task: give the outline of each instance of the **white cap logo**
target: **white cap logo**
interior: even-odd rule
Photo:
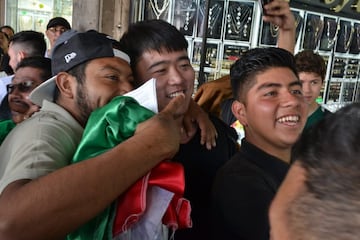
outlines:
[[[75,52],[71,52],[73,53],[70,53],[66,55],[65,55],[64,59],[65,58],[66,63],[69,63],[71,60],[75,58],[77,54]]]

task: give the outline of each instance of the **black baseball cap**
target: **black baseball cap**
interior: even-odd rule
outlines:
[[[61,26],[62,26],[67,29],[71,29],[70,23],[64,18],[62,17],[55,17],[51,19],[50,19],[47,25],[46,29],[48,29],[52,27]]]
[[[121,51],[113,48],[114,39],[102,33],[92,30],[85,32],[78,32],[74,30],[69,30],[60,35],[56,42],[52,52],[52,71],[53,77],[44,82],[32,91],[29,96],[31,101],[37,105],[41,106],[44,99],[49,101],[53,101],[53,97],[56,85],[55,81],[56,75],[60,72],[66,72],[78,65],[93,59],[107,57],[118,57],[124,60],[130,64],[130,59],[128,55]]]

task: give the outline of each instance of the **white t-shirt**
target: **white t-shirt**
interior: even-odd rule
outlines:
[[[6,88],[7,84],[11,83],[12,79],[14,75],[10,75],[10,76],[1,77],[0,80],[0,104],[4,98],[5,97],[7,93],[7,89]]]

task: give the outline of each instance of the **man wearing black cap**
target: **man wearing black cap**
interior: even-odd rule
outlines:
[[[84,127],[92,110],[104,105],[113,98],[131,89],[129,82],[132,78],[128,55],[118,50],[114,50],[111,41],[103,35],[94,31],[82,33],[68,31],[60,36],[54,48],[52,62],[53,77],[33,91],[29,99],[42,106],[40,111],[14,128],[2,144],[0,150],[0,239],[60,239],[95,216],[119,196],[132,184],[162,160],[171,158],[178,151],[181,131],[178,116],[184,114],[179,111],[185,100],[183,95],[176,96],[163,111],[138,126],[135,135],[108,151],[85,161],[69,165],[83,132]]]
[[[45,57],[51,57],[51,50],[52,50],[54,46],[56,41],[61,34],[66,31],[71,29],[70,23],[64,18],[60,17],[55,17],[51,19],[50,19],[47,25],[46,32],[45,32],[50,44],[50,48],[47,51]]]

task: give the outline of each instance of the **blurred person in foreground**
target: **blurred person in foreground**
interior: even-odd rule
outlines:
[[[360,163],[359,159],[360,153],[360,103],[353,103],[344,107],[320,121],[315,128],[306,131],[295,146],[292,158],[295,160],[271,205],[270,212],[271,240],[356,240],[360,237]]]

